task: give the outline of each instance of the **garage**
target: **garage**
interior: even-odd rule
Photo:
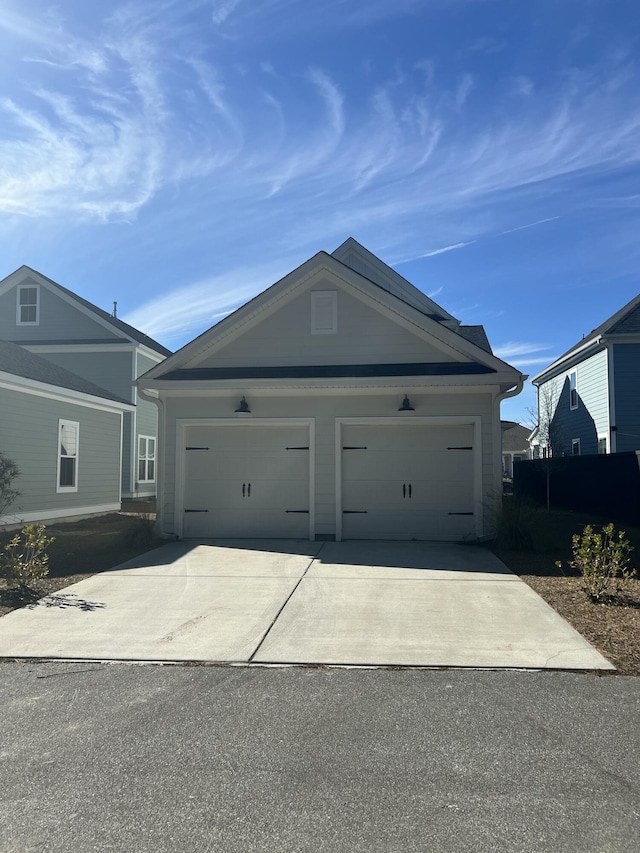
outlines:
[[[310,430],[308,425],[266,424],[257,422],[245,423],[231,421],[223,424],[186,426],[183,431],[183,514],[182,535],[186,538],[309,538],[311,514],[310,497]]]
[[[340,437],[342,500],[337,512],[342,516],[342,539],[379,539],[459,541],[476,538],[477,523],[475,494],[476,472],[475,428],[473,423],[428,423],[395,419],[392,423],[343,423]]]

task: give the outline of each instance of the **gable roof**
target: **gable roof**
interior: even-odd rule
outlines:
[[[561,370],[564,363],[572,361],[580,361],[579,355],[593,347],[600,344],[604,338],[632,335],[640,336],[640,293],[619,310],[593,330],[580,341],[570,348],[551,364],[535,376],[531,381],[536,384],[545,375]]]
[[[21,273],[34,275],[53,290],[61,293],[80,305],[89,312],[128,338],[164,356],[171,355],[171,351],[136,328],[126,323],[65,287],[36,270],[24,264],[0,282],[0,291],[7,282],[11,286],[20,282],[8,280],[18,278]],[[53,343],[33,340],[29,343]]]
[[[432,319],[446,324],[455,329],[460,326],[460,322],[407,280],[359,243],[352,237],[348,237],[331,255],[348,267],[352,269],[375,284],[418,310],[426,316]]]
[[[30,352],[17,344],[11,342],[0,340],[0,371],[15,376],[64,389],[126,405],[129,409],[133,407],[131,403],[55,364]]]
[[[318,368],[298,363],[285,377],[274,368],[256,365],[242,376],[211,366],[202,368],[202,362],[286,303],[323,272],[328,273],[339,283],[363,300],[436,345],[450,355],[448,372],[442,365],[435,369],[429,364],[404,365],[415,375],[461,375],[465,373],[500,373],[500,384],[521,382],[525,377],[520,372],[492,354],[482,326],[461,327],[458,321],[350,238],[343,246],[354,252],[358,246],[359,257],[375,260],[377,267],[369,272],[383,282],[375,281],[322,250],[181,349],[166,361],[148,371],[138,383],[141,387],[155,388],[155,381],[172,382],[198,378],[205,382],[214,379],[249,378],[319,378]],[[324,377],[371,375],[371,365],[343,365],[345,372],[338,374],[335,367],[326,365]],[[384,376],[384,365],[375,365],[377,376]],[[456,362],[467,366],[466,370],[456,367]],[[397,371],[385,375],[400,375]],[[393,292],[400,287],[402,293]]]

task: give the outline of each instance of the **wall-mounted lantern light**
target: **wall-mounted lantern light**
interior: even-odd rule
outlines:
[[[404,398],[398,410],[400,412],[411,412],[415,411],[407,394],[405,394]]]
[[[244,396],[243,396],[236,409],[235,408],[235,413],[245,414],[249,414],[251,411],[247,402]]]

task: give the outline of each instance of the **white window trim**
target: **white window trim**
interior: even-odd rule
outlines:
[[[337,334],[337,291],[311,291],[311,335],[333,335]],[[331,319],[331,327],[319,327],[318,304],[322,302],[330,301]]]
[[[154,483],[156,482],[157,446],[157,440],[155,436],[144,435],[140,434],[137,440],[137,456],[136,479],[138,483]],[[152,460],[154,463],[154,478],[139,479],[139,466],[141,461],[145,461],[147,463]],[[146,452],[143,457],[140,453],[140,442],[142,439],[146,442],[145,446]],[[149,441],[153,441],[153,456],[149,456],[148,451]],[[148,465],[145,463],[145,473],[148,473]]]
[[[573,371],[569,374],[570,394],[569,398],[570,406],[570,410],[578,410],[578,392],[577,371]],[[572,389],[571,385],[572,377],[575,377],[575,387]],[[575,399],[575,405],[572,398],[572,391],[575,391]]]
[[[56,489],[57,493],[74,493],[78,491],[79,465],[79,422],[63,419],[59,419],[58,425],[57,444],[57,470]],[[76,453],[74,457],[64,457],[66,458],[75,458],[74,484],[71,486],[60,486],[61,462],[62,457],[61,450],[61,431],[64,426],[71,426],[75,427],[76,433]]]
[[[21,326],[35,326],[39,325],[40,293],[40,285],[36,284],[22,284],[17,286],[16,293],[16,325]],[[36,289],[36,317],[35,321],[22,321],[21,316],[21,308],[20,295],[22,290],[26,290],[29,289]]]
[[[571,453],[572,457],[581,455],[581,442],[580,438],[576,438],[571,440]],[[574,453],[574,447],[577,446],[577,453]]]

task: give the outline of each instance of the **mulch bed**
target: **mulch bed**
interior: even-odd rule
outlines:
[[[142,515],[115,513],[70,523],[53,523],[46,526],[46,535],[56,538],[49,549],[49,574],[34,586],[34,594],[21,595],[19,591],[9,588],[5,580],[0,578],[0,616],[30,602],[124,562],[156,546],[149,527],[154,515],[146,513]],[[9,541],[16,531],[0,533],[0,549]]]

